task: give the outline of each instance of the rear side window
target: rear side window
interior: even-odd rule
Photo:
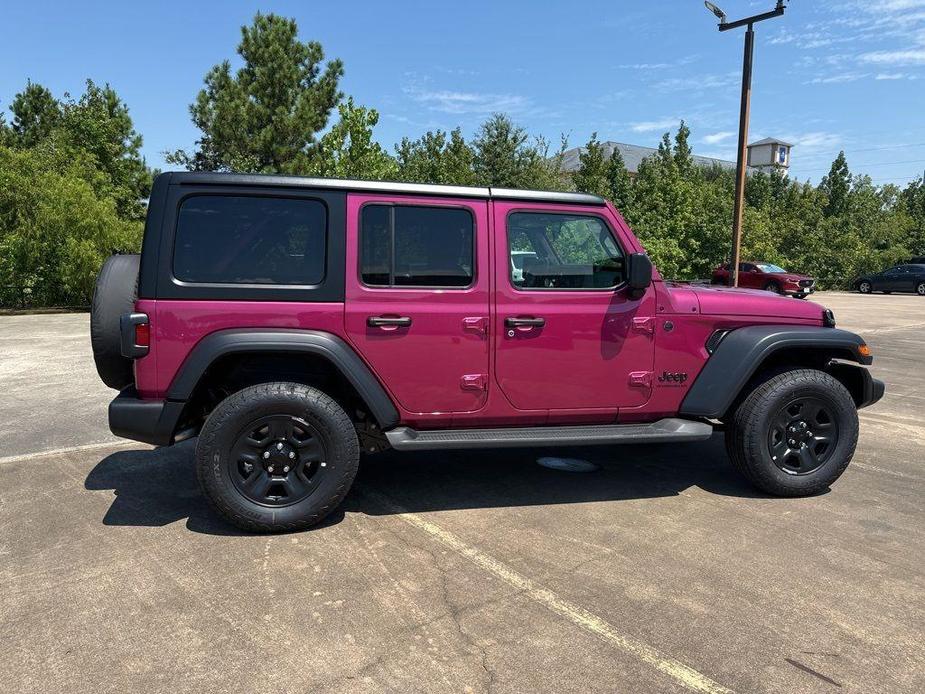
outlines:
[[[459,208],[369,204],[362,208],[360,230],[360,272],[363,283],[371,286],[464,288],[472,284],[474,277],[474,221],[470,210]]]
[[[326,207],[316,200],[247,196],[196,195],[184,199],[179,210],[174,250],[173,266],[174,276],[181,281],[193,283],[279,285],[318,285],[324,280],[326,244]]]
[[[613,237],[608,226],[598,217],[566,214],[522,212],[510,214],[508,218],[508,237],[512,285],[522,289],[607,289],[615,287],[624,281],[624,254]]]

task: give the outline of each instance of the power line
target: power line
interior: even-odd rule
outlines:
[[[915,160],[909,160],[888,162],[884,162],[865,164],[857,165],[855,166],[868,168],[873,167],[918,163],[925,162],[925,159],[919,159]],[[818,168],[816,169],[799,169],[802,171],[807,173],[811,172],[828,171],[830,168]]]

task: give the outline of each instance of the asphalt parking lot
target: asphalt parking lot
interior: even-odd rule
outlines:
[[[864,413],[856,460],[830,492],[813,498],[786,500],[762,496],[737,477],[726,460],[720,436],[702,444],[572,450],[600,465],[596,472],[577,474],[541,468],[534,461],[547,450],[383,455],[366,464],[345,505],[321,527],[307,532],[273,537],[241,535],[212,514],[199,493],[192,468],[192,442],[161,450],[115,440],[106,428],[106,405],[113,394],[98,382],[90,357],[87,315],[0,316],[0,678],[4,692],[211,692],[546,691],[922,692],[925,688],[925,375],[925,300],[915,296],[829,294],[816,297],[834,310],[840,326],[862,333],[875,351],[874,373],[888,383],[885,400]]]

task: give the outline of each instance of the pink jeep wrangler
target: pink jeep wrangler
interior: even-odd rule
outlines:
[[[198,436],[196,463],[203,492],[225,518],[245,530],[277,531],[309,527],[333,510],[350,490],[362,451],[411,450],[700,441],[722,428],[733,465],[760,489],[776,495],[801,496],[823,490],[842,474],[854,453],[858,435],[857,409],[878,401],[885,387],[869,375],[870,350],[859,336],[835,328],[832,313],[815,305],[757,291],[681,285],[662,280],[622,217],[607,201],[587,194],[209,173],[166,173],[157,178],[152,192],[141,255],[112,256],[101,270],[92,308],[92,343],[101,380],[120,391],[108,410],[114,434],[159,446]]]

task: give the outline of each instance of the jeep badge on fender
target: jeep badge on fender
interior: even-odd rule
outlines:
[[[657,380],[661,383],[677,384],[679,385],[685,383],[688,378],[688,374],[685,372],[675,372],[663,371]]]
[[[664,281],[616,208],[596,195],[508,189],[199,172],[161,173],[152,185],[141,255],[113,256],[100,271],[92,306],[91,338],[97,370],[105,384],[120,391],[109,407],[109,426],[116,435],[160,446],[198,437],[195,466],[205,497],[226,520],[247,531],[276,532],[308,528],[337,508],[353,484],[362,452],[431,450],[430,460],[439,465],[443,449],[706,441],[721,421],[734,468],[772,495],[797,496],[818,493],[838,480],[853,456],[858,434],[858,410],[881,399],[885,386],[870,375],[871,352],[860,336],[837,328],[820,304],[784,300],[772,294]]]

